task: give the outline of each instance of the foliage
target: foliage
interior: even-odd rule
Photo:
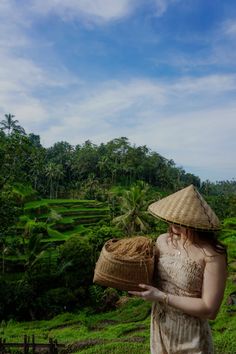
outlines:
[[[227,195],[222,194],[218,195],[206,196],[205,200],[206,199],[216,213],[219,218],[223,220],[223,219],[228,217],[232,217],[236,215],[236,192],[235,194]]]
[[[11,303],[14,296],[13,290],[10,284],[4,279],[3,275],[0,275],[0,317],[3,321],[3,319],[7,319],[9,315]]]
[[[29,200],[39,199],[38,198],[37,192],[33,189],[31,185],[27,185],[20,183],[14,183],[12,186],[12,195],[14,199],[18,204],[22,205]]]
[[[47,228],[45,223],[43,222],[38,222],[34,220],[28,219],[24,227],[24,237],[29,238],[33,235],[39,235],[37,234],[46,235],[47,233]]]
[[[45,252],[50,246],[50,244],[43,244],[41,241],[43,237],[43,235],[41,234],[37,234],[33,233],[26,244],[25,252],[26,258],[25,268],[28,273],[28,277],[30,274],[32,269],[35,265],[43,256]]]
[[[11,229],[14,228],[14,225],[17,219],[18,209],[13,201],[5,196],[4,194],[0,194],[0,234],[1,240],[5,235],[9,234]]]
[[[60,287],[62,288],[58,288],[50,289],[44,293],[41,297],[39,297],[37,302],[39,307],[41,311],[40,312],[41,317],[47,318],[51,318],[63,312],[64,311],[68,311],[72,310],[77,302],[77,300],[73,292],[69,289],[65,287]]]
[[[17,123],[19,123],[18,120],[15,120],[13,119],[15,116],[9,113],[10,114],[5,114],[5,120],[3,120],[0,122],[1,128],[0,128],[2,131],[7,130],[7,134],[9,135],[12,133],[18,133],[26,135],[24,129]]]
[[[21,280],[15,283],[12,287],[13,287],[14,297],[14,301],[11,300],[11,309],[8,309],[10,316],[17,319],[21,319],[23,318],[27,320],[32,320],[36,319],[35,312],[36,314],[37,309],[37,305],[35,300],[37,296],[36,290],[31,280],[27,277],[27,273]]]
[[[96,312],[103,312],[112,310],[116,308],[116,304],[119,299],[119,294],[117,290],[112,288],[105,288],[98,285],[93,285],[89,287],[89,293],[91,301],[91,305],[94,309],[95,307]]]
[[[55,198],[57,198],[58,190],[59,186],[59,182],[60,180],[63,176],[63,166],[55,163],[54,162],[50,162],[46,165],[45,170],[45,176],[46,176],[48,180],[48,184],[50,189],[50,199]]]
[[[92,280],[93,269],[93,265],[91,257],[92,252],[92,248],[87,239],[82,239],[77,236],[73,236],[67,240],[60,248],[60,261],[64,263],[70,262],[70,266],[68,267],[67,271],[64,275],[65,283],[67,287],[74,289],[91,284]]]
[[[86,236],[87,235],[89,242],[92,247],[92,253],[94,265],[105,242],[113,238],[120,238],[124,236],[124,233],[120,230],[113,226],[103,225],[101,226],[97,226],[89,230],[85,231]]]
[[[6,239],[9,234],[13,234],[14,235],[16,231],[16,222],[20,212],[20,208],[17,205],[13,197],[12,196],[11,191],[9,188],[8,190],[0,191],[0,246],[4,248],[4,246],[7,242]]]
[[[147,197],[149,186],[143,182],[140,181],[131,187],[130,190],[124,192],[120,202],[121,204],[121,212],[123,214],[113,219],[113,223],[117,224],[119,226],[129,235],[135,234],[136,232],[143,233],[147,232],[149,229],[147,208],[150,203],[150,200],[147,200]]]

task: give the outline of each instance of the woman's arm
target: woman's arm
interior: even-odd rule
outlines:
[[[201,298],[195,298],[166,294],[158,289],[148,285],[140,284],[140,287],[148,290],[141,292],[128,292],[131,294],[139,296],[145,300],[153,301],[166,302],[171,306],[184,312],[190,315],[202,318],[214,319],[216,316],[220,307],[223,297],[227,275],[227,271],[225,258],[222,254],[212,257],[211,261],[207,261],[204,272]]]

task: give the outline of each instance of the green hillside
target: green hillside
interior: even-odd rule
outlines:
[[[22,210],[23,214],[19,216],[16,226],[16,234],[6,236],[7,245],[6,252],[0,254],[0,258],[3,269],[2,270],[2,277],[13,284],[21,280],[29,266],[30,261],[33,265],[37,260],[38,272],[49,267],[49,271],[53,273],[60,265],[59,254],[60,246],[64,244],[71,238],[75,237],[79,240],[88,240],[88,236],[94,228],[98,228],[110,222],[110,210],[107,203],[94,200],[50,199],[42,199],[25,203]],[[37,241],[37,247],[32,243]],[[93,257],[90,253],[89,258]],[[51,285],[55,287],[59,285]]]
[[[96,353],[136,354],[149,353],[149,324],[150,304],[137,299],[127,299],[127,294],[117,290],[103,287],[93,284],[93,275],[96,262],[104,243],[109,239],[144,234],[153,239],[166,230],[166,224],[153,218],[147,212],[148,205],[154,201],[177,191],[192,184],[196,187],[216,213],[223,224],[221,239],[229,248],[229,274],[224,301],[217,319],[211,323],[215,343],[219,354],[236,353],[235,343],[236,245],[236,181],[202,181],[198,176],[186,171],[172,160],[147,147],[134,145],[125,137],[119,137],[96,145],[89,140],[72,145],[65,141],[56,142],[52,147],[44,147],[40,142],[40,136],[33,133],[27,134],[10,113],[1,121],[0,136],[0,323],[1,336],[8,341],[21,341],[24,334],[35,334],[38,341],[47,341],[50,336],[69,346],[64,354],[71,352]]]
[[[17,226],[18,235],[30,233],[35,231],[43,233],[44,236],[42,242],[48,242],[59,243],[63,242],[73,235],[77,234],[86,227],[95,226],[102,221],[110,221],[110,210],[106,203],[99,202],[94,200],[48,199],[43,199],[26,203],[23,210],[24,214],[20,216]]]
[[[118,301],[116,310],[96,314],[90,308],[84,308],[77,312],[71,313],[65,312],[47,321],[16,322],[14,321],[2,322],[1,329],[2,337],[9,341],[21,341],[24,334],[30,335],[35,334],[37,341],[43,342],[47,342],[49,338],[57,339],[59,343],[66,343],[66,353],[108,354],[106,353],[123,354],[126,352],[130,354],[149,354],[149,346],[150,314],[151,304],[140,299],[127,297],[124,292]],[[223,303],[216,320],[210,322],[217,354],[232,354],[236,352],[236,344],[235,340],[236,330],[236,302],[231,301],[234,297],[236,293],[236,218],[228,218],[224,220],[224,225],[221,235],[221,240],[228,246],[229,262],[229,274]]]

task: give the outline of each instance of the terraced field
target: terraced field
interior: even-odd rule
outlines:
[[[87,228],[96,226],[103,221],[110,221],[110,210],[106,203],[104,203],[94,200],[48,199],[43,199],[29,202],[24,205],[24,214],[20,216],[17,226],[17,230],[19,247],[23,247],[23,243],[27,244],[30,237],[33,233],[37,233],[43,235],[41,242],[45,244],[49,244],[53,246],[44,254],[44,259],[49,258],[50,263],[57,258],[57,253],[56,246],[62,244],[72,236],[76,235],[80,236]],[[21,254],[17,255],[5,255],[4,259],[5,267],[8,271],[9,274],[24,271],[25,256]],[[15,235],[11,238],[14,239]]]
[[[34,222],[36,227],[41,223],[45,224],[48,237],[44,237],[44,241],[63,242],[71,236],[78,233],[86,227],[96,225],[102,220],[106,221],[110,219],[110,211],[107,205],[104,203],[93,200],[77,200],[55,199],[57,200],[49,199],[43,199],[43,200],[26,203],[24,209],[24,215],[20,218],[20,222],[18,226],[19,231],[23,231],[25,229],[27,222]]]

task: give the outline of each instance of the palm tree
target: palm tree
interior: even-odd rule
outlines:
[[[105,173],[105,172],[107,168],[108,162],[109,164],[108,158],[107,156],[103,156],[99,159],[98,163],[99,173],[101,180],[103,176],[104,179]]]
[[[6,254],[8,250],[7,246],[3,244],[2,247],[2,274],[6,273],[5,272],[5,254]]]
[[[2,126],[0,129],[3,130],[7,130],[7,134],[8,136],[13,132],[17,132],[21,134],[25,134],[25,130],[20,125],[16,124],[20,121],[12,119],[15,117],[15,116],[9,113],[10,114],[5,114],[5,120],[2,120],[0,123],[1,127]]]
[[[128,235],[131,235],[138,232],[145,233],[149,228],[147,220],[148,213],[147,212],[147,208],[151,201],[147,201],[147,194],[149,187],[144,181],[140,181],[133,185],[129,190],[124,192],[123,196],[121,198],[121,209],[122,215],[118,216],[113,219],[113,223],[114,223],[123,228]]]
[[[96,197],[96,192],[98,192],[100,188],[99,182],[94,173],[90,173],[88,177],[84,184],[83,183],[84,192],[85,190],[87,197],[85,198],[91,199],[95,199]]]
[[[57,198],[57,193],[59,180],[63,177],[64,174],[62,165],[59,165],[55,163],[51,162],[49,162],[45,168],[45,173],[48,178],[49,183],[50,187],[50,199],[52,199],[54,194],[54,188],[56,192],[56,194],[55,192]]]
[[[30,271],[37,262],[43,257],[45,252],[51,245],[49,244],[41,243],[43,236],[42,234],[32,234],[29,239],[27,243],[26,251],[26,255],[25,270]]]
[[[44,253],[51,245],[48,243],[43,243],[40,241],[44,238],[43,237],[42,229],[46,229],[46,224],[42,222],[38,222],[34,220],[28,220],[25,225],[24,227],[24,231],[22,235],[23,246],[24,248],[24,253],[26,257],[25,264],[25,269],[27,270],[31,270],[34,265],[41,259],[44,254]]]

